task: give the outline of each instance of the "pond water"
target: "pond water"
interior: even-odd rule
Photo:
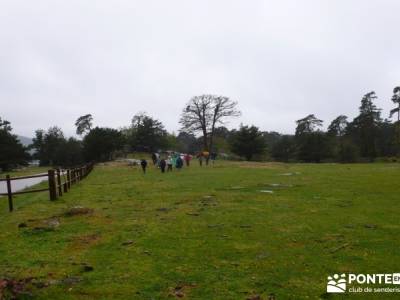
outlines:
[[[38,184],[44,181],[47,181],[47,177],[39,177],[37,178],[31,178],[16,180],[12,180],[11,183],[11,188],[13,192],[20,191],[31,186]],[[0,181],[0,193],[7,193],[7,185],[6,181]],[[37,175],[41,175],[39,174],[34,174]],[[46,175],[45,172],[44,175]]]

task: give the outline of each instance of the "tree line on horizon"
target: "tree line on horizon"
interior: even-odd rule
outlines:
[[[0,119],[0,169],[8,170],[18,165],[26,165],[29,159],[39,159],[40,165],[59,166],[74,166],[90,161],[108,161],[118,157],[122,157],[131,152],[152,152],[169,150],[194,154],[204,151],[217,153],[221,156],[234,159],[292,162],[371,162],[379,158],[396,161],[400,154],[400,87],[395,87],[391,101],[397,106],[391,110],[389,118],[396,116],[397,120],[393,122],[387,118],[382,119],[381,110],[374,104],[377,97],[375,92],[369,92],[362,97],[358,115],[352,121],[345,115],[338,116],[331,122],[326,131],[322,130],[323,121],[312,114],[296,121],[297,126],[294,134],[281,134],[277,132],[261,131],[257,126],[241,124],[239,128],[230,130],[225,126],[227,119],[241,115],[236,102],[226,97],[207,94],[193,97],[183,109],[180,120],[181,129],[177,135],[167,132],[162,122],[143,112],[137,113],[128,126],[118,129],[93,126],[93,117],[90,113],[80,117],[75,121],[76,132],[83,139],[67,138],[59,127],[54,126],[46,130],[40,129],[36,130],[33,142],[29,147],[24,147],[12,133],[10,122]],[[33,155],[29,155],[28,150],[33,150]]]

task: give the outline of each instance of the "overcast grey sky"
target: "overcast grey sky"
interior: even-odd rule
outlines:
[[[372,90],[378,94],[377,105],[383,109],[383,117],[387,116],[392,104],[390,100],[393,87],[400,84],[400,0],[285,0],[267,1],[203,0],[113,1],[95,0],[39,1],[0,0],[0,117],[11,121],[15,133],[32,136],[35,129],[58,125],[69,135],[74,133],[74,122],[80,115],[92,113],[95,125],[117,127],[128,125],[133,115],[140,111],[145,111],[162,121],[169,131],[177,131],[180,112],[191,96],[207,93],[224,95],[238,101],[243,116],[230,123],[230,128],[241,123],[258,125],[263,130],[293,132],[296,120],[312,112],[327,123],[339,114],[356,115],[362,95]]]

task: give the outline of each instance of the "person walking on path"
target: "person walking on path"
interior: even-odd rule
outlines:
[[[158,160],[158,158],[155,152],[154,154],[153,152],[152,157],[153,165],[157,165],[156,164]]]
[[[191,158],[191,155],[189,154],[185,154],[184,159],[186,163],[186,166],[189,167]]]
[[[198,158],[200,167],[202,167],[203,163],[203,154],[201,151],[198,155]]]
[[[172,164],[175,168],[176,167],[176,163],[177,155],[174,153],[171,157]]]
[[[162,173],[165,173],[166,162],[165,159],[161,159],[159,165]]]
[[[178,155],[176,162],[176,167],[179,171],[183,166],[183,161],[181,157],[179,156]]]
[[[167,167],[167,172],[171,172],[170,171],[172,172],[173,169],[172,168],[173,164],[171,156],[169,156],[166,161]]]
[[[210,154],[210,158],[213,165],[214,164],[217,157],[217,153],[215,152],[211,152]]]
[[[146,172],[147,162],[145,159],[142,159],[140,163],[142,168],[143,174],[147,173]]]

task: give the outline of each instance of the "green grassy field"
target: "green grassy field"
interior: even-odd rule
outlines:
[[[225,162],[201,168],[196,165],[181,171],[162,174],[151,166],[145,176],[136,168],[115,164],[97,166],[91,174],[60,199],[51,203],[46,192],[15,197],[15,213],[8,213],[6,199],[0,197],[0,277],[19,281],[31,295],[18,295],[22,299],[251,299],[258,295],[264,300],[273,293],[277,299],[353,298],[351,294],[344,296],[326,294],[326,277],[336,273],[392,273],[400,271],[399,164],[360,164],[350,165],[328,164],[270,164]],[[86,214],[69,215],[65,213],[74,206],[80,206],[94,210]],[[378,294],[376,299],[396,298],[399,294]],[[374,295],[362,294],[364,300]]]

